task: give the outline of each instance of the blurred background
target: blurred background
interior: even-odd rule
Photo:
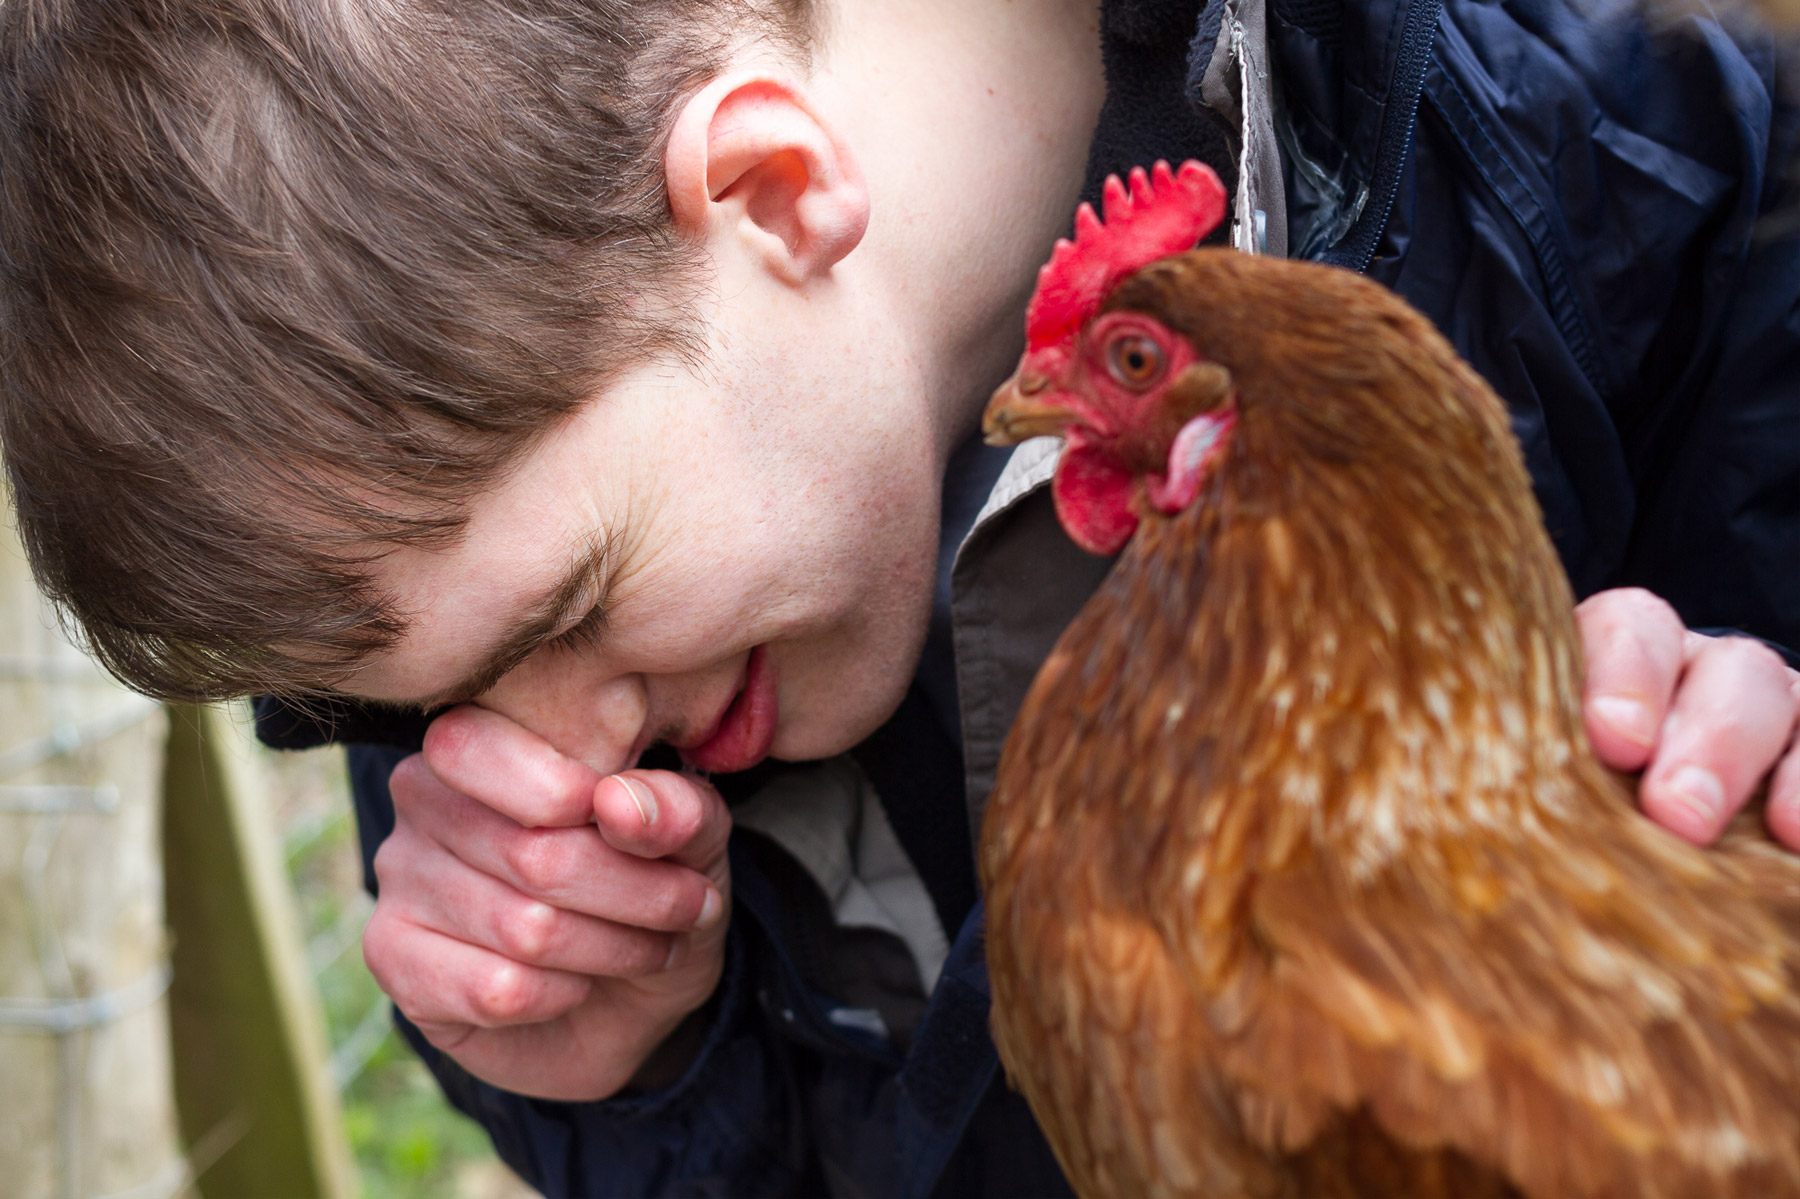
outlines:
[[[282,849],[285,871],[294,890],[307,967],[318,989],[328,1038],[330,1081],[338,1092],[344,1138],[353,1154],[358,1193],[371,1198],[460,1196],[464,1199],[510,1199],[535,1195],[495,1157],[485,1131],[447,1106],[432,1078],[391,1027],[390,1006],[363,964],[359,934],[373,902],[361,886],[360,863],[341,750],[328,748],[298,753],[277,753],[258,746],[252,751],[264,783],[261,796]]]
[[[506,1199],[533,1194],[497,1159],[481,1129],[454,1112],[390,1026],[389,1007],[363,965],[359,937],[372,902],[363,890],[341,750],[278,755],[253,743],[246,709],[174,709],[126,692],[65,639],[34,589],[10,526],[0,529],[0,1112],[0,1194],[31,1199],[161,1199],[182,1194],[231,1199],[293,1196]]]
[[[359,937],[372,902],[363,891],[341,750],[278,755],[254,745],[245,709],[172,709],[124,691],[63,637],[32,585],[9,522],[0,522],[0,1113],[0,1195],[25,1199],[281,1199],[285,1197],[511,1199],[532,1194],[496,1159],[482,1130],[453,1111],[391,1028],[388,1006],[363,965]],[[1791,30],[1800,20],[1800,0],[1749,0],[1741,5]],[[1652,0],[1673,17],[1698,0]]]

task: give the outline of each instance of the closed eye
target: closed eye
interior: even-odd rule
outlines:
[[[576,610],[581,599],[592,597],[588,607],[576,622],[538,644],[535,648],[561,652],[592,650],[600,643],[613,606],[612,587],[618,548],[618,530],[615,526],[597,549],[589,552],[570,577],[571,584],[579,581],[580,590],[564,610]]]
[[[603,596],[577,623],[545,642],[541,648],[557,652],[574,652],[593,649],[599,644],[605,631],[611,606],[610,597]]]

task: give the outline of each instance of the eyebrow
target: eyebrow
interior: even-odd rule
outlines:
[[[480,664],[455,685],[417,702],[428,711],[472,700],[483,693],[569,622],[586,597],[595,593],[595,604],[604,598],[604,587],[592,588],[592,583],[607,573],[613,546],[611,537],[597,537],[579,553],[557,585],[516,620],[483,657]]]

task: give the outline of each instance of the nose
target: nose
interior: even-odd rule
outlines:
[[[522,662],[476,700],[480,705],[497,712],[548,741],[555,750],[607,775],[630,767],[643,748],[650,704],[644,675],[605,672],[583,655],[538,653]]]

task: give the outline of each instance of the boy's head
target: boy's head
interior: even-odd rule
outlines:
[[[23,533],[40,578],[115,672],[145,691],[174,696],[333,690],[415,702],[471,695],[543,726],[544,679],[637,677],[638,734],[692,743],[766,659],[784,711],[828,713],[835,730],[775,742],[784,757],[829,751],[892,708],[924,632],[941,464],[1017,351],[1017,313],[1043,251],[1067,221],[1099,92],[1090,0],[1031,7],[990,0],[813,5],[807,0],[523,0],[30,2],[0,6],[0,430]],[[611,603],[605,659],[530,652],[605,580]],[[861,662],[879,667],[871,695],[832,691]]]
[[[810,39],[809,0],[517,0],[478,4],[156,0],[141,4],[33,0],[0,8],[0,176],[7,190],[0,245],[6,463],[38,576],[79,621],[106,662],[136,686],[170,695],[327,686],[349,660],[393,635],[395,616],[360,578],[372,547],[453,536],[465,501],[621,366],[686,347],[696,330],[681,308],[659,302],[693,273],[693,245],[670,230],[658,152],[675,104],[721,66],[737,43],[759,38],[798,58]]]

